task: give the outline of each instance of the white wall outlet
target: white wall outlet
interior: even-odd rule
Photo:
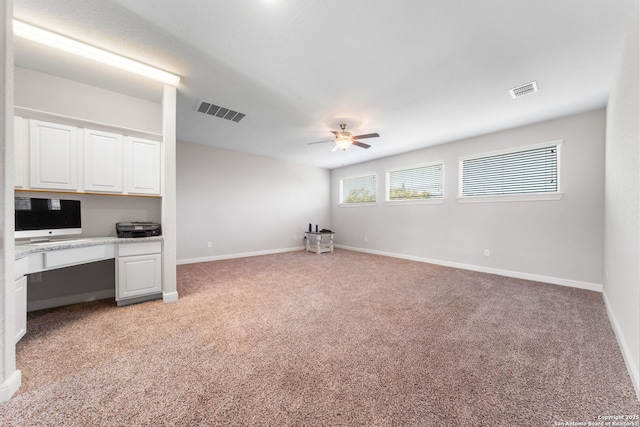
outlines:
[[[212,242],[210,241],[207,242],[207,247],[210,248],[212,248]]]
[[[368,238],[366,235],[364,238],[364,242],[368,242]]]
[[[490,257],[490,249],[484,249],[484,256],[488,257],[489,255]]]

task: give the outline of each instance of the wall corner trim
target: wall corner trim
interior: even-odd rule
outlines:
[[[166,292],[164,293],[163,294],[163,302],[166,303],[174,302],[178,301],[178,292]]]
[[[21,384],[21,371],[16,369],[0,386],[0,402],[5,402],[9,400],[17,391]]]

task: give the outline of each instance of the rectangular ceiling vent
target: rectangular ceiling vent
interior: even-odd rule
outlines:
[[[198,112],[210,115],[216,117],[237,122],[243,119],[246,115],[242,113],[223,107],[210,103],[202,101],[199,105],[197,109]]]
[[[509,92],[513,99],[515,99],[527,95],[534,93],[538,91],[536,80],[532,82],[528,83],[509,90]]]

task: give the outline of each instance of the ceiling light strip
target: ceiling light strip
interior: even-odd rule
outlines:
[[[158,81],[177,87],[181,77],[150,66],[100,49],[86,44],[48,31],[25,23],[14,19],[13,24],[14,35],[21,37],[58,49],[127,71]]]

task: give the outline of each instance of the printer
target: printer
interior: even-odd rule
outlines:
[[[159,223],[149,222],[118,222],[116,225],[117,238],[136,238],[157,236],[161,236],[161,227]]]

